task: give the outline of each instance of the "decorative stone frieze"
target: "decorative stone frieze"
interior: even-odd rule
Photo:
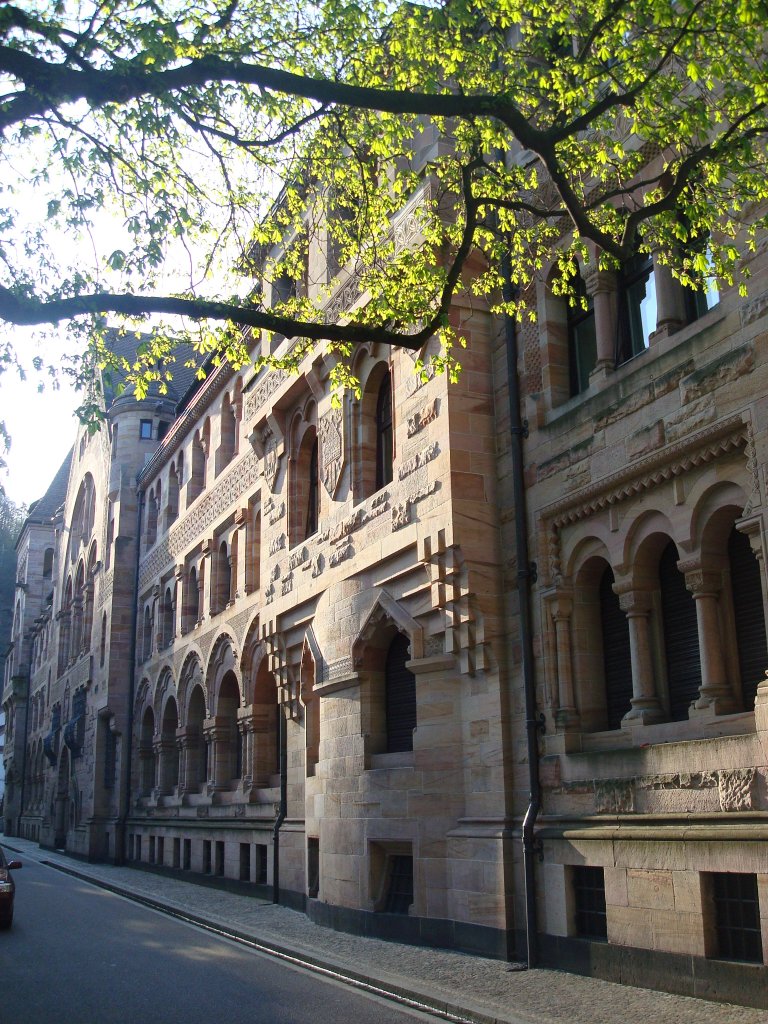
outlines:
[[[272,369],[265,373],[264,379],[259,382],[244,396],[243,405],[243,412],[244,418],[247,422],[257,416],[269,399],[289,377],[289,374],[282,370]]]
[[[106,604],[110,602],[113,594],[114,584],[114,569],[109,569],[104,575],[101,582],[101,586],[99,592],[99,599],[96,608],[100,609]]]

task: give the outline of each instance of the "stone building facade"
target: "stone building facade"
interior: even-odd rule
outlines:
[[[3,829],[6,835],[23,834],[31,838],[39,838],[35,828],[27,830],[21,825],[21,816],[29,801],[32,779],[41,770],[41,766],[33,766],[29,743],[29,732],[43,725],[44,699],[39,696],[33,701],[29,698],[33,640],[43,620],[49,618],[53,598],[56,545],[55,520],[65,497],[72,455],[70,451],[42,498],[32,505],[16,543],[16,587],[14,596],[11,641],[6,657],[2,692],[2,708],[5,721],[5,740],[2,753],[6,779],[6,788],[3,806]],[[44,635],[45,646],[56,647],[47,630]]]
[[[334,404],[328,379],[334,357],[319,345],[294,375],[221,365],[191,390],[139,403],[129,395],[109,404],[110,434],[78,435],[63,508],[54,522],[53,600],[31,627],[29,770],[21,829],[82,856],[122,858],[161,870],[233,879],[336,927],[507,956],[525,957],[526,918],[543,961],[633,982],[764,1005],[768,950],[766,604],[765,572],[768,273],[763,250],[753,257],[750,300],[731,290],[694,296],[679,288],[664,267],[638,260],[614,274],[583,268],[585,309],[568,309],[544,272],[530,295],[539,319],[517,332],[523,398],[525,510],[532,566],[517,564],[511,438],[509,325],[459,295],[450,315],[468,345],[459,382],[414,370],[413,355],[365,345],[353,357],[362,392]],[[532,921],[520,850],[532,757],[540,782]],[[517,579],[528,580],[536,708],[525,705]],[[342,272],[328,315],[365,298]],[[310,254],[308,281],[329,279],[320,246]],[[395,228],[408,245],[419,243],[409,207]],[[538,752],[527,740],[541,713]],[[268,340],[249,338],[255,356]]]
[[[526,446],[527,501],[538,579],[532,594],[538,704],[547,718],[541,749],[539,919],[548,957],[622,980],[652,979],[661,987],[740,1001],[764,987],[768,940],[767,790],[768,714],[765,563],[768,359],[768,279],[763,248],[746,259],[752,273],[749,301],[739,298],[736,287],[694,296],[648,257],[615,273],[582,272],[589,307],[576,311],[554,296],[545,273],[537,286],[539,325],[523,334],[521,363],[530,433]]]

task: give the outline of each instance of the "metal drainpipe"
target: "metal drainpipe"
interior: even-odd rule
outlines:
[[[278,812],[273,827],[273,903],[278,905],[280,901],[279,890],[279,840],[280,830],[287,814],[287,721],[282,707],[278,704],[279,724],[279,759],[280,781],[280,800]]]
[[[535,567],[529,561],[523,454],[523,440],[527,435],[527,424],[521,420],[519,379],[517,370],[518,352],[516,321],[506,312],[504,318],[507,361],[515,532],[518,595],[524,689],[529,786],[529,801],[522,827],[523,860],[525,884],[527,967],[534,968],[537,962],[536,892],[535,861],[539,846],[535,837],[535,822],[540,809],[540,792],[538,746],[537,742],[541,721],[537,714],[531,619],[530,585],[535,581]],[[512,280],[509,257],[505,254],[502,258],[502,292],[505,303],[511,301],[517,296]]]
[[[127,860],[127,819],[130,813],[133,729],[133,707],[135,695],[136,655],[136,638],[138,619],[138,590],[142,526],[142,517],[145,496],[143,491],[138,491],[134,591],[132,609],[129,686],[128,698],[126,738],[124,747],[125,773],[125,806],[118,825],[121,836],[116,835],[115,850],[115,860],[117,864],[124,864]]]

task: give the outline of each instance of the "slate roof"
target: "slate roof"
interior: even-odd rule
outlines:
[[[69,451],[45,493],[40,499],[32,503],[25,523],[48,523],[64,503],[66,496],[70,469],[74,450],[74,446]]]
[[[160,391],[159,383],[154,382],[150,385],[147,395],[147,400],[155,399],[168,401],[177,406],[192,388],[196,381],[196,367],[204,362],[204,357],[189,344],[179,344],[175,350],[175,362],[169,366],[174,378],[167,383],[167,392],[163,395]],[[109,343],[112,351],[118,356],[132,362],[135,358],[137,339],[135,334],[121,335],[115,332]],[[108,410],[115,399],[115,387],[125,377],[121,370],[113,370],[111,376],[111,386],[105,381],[104,394],[105,405]],[[127,386],[121,394],[130,395],[133,391],[132,386]],[[190,360],[194,360],[195,366],[189,367],[183,365]]]

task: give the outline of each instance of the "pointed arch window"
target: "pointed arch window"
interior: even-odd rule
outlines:
[[[398,632],[393,639],[387,652],[385,670],[386,753],[393,753],[413,750],[413,733],[417,723],[415,677],[406,666],[409,656],[410,641],[404,634]]]

